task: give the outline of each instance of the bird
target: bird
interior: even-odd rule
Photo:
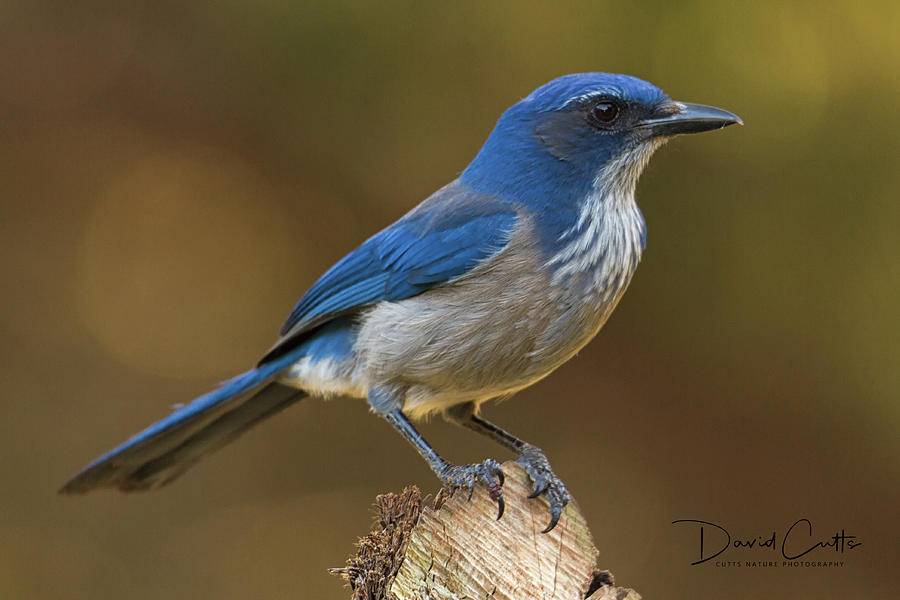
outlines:
[[[545,497],[549,519],[545,532],[553,530],[570,498],[566,485],[554,472],[544,452],[482,417],[484,403],[504,399],[544,378],[579,352],[601,329],[629,285],[646,245],[646,224],[634,198],[637,181],[652,154],[670,138],[744,123],[736,114],[715,107],[675,101],[655,85],[631,75],[592,72],[563,75],[535,89],[504,112],[479,151],[459,176],[338,261],[308,289],[287,317],[276,341],[255,367],[190,402],[87,465],[59,490],[70,495],[107,487],[129,492],[158,488],[173,481],[205,457],[264,420],[307,397],[348,396],[366,400],[370,408],[410,442],[447,487],[472,492],[477,483],[485,485],[502,518],[504,474],[499,462],[491,458],[460,466],[446,461],[417,431],[413,422],[435,414],[484,435],[514,453],[533,483],[531,498]]]

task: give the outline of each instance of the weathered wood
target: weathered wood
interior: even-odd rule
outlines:
[[[417,487],[407,488],[400,494],[383,494],[376,499],[377,521],[372,532],[358,543],[358,553],[348,561],[347,567],[333,570],[342,574],[353,591],[352,600],[460,600],[465,598],[573,600],[639,600],[640,596],[632,590],[615,587],[611,573],[597,569],[598,553],[584,518],[575,502],[570,502],[556,528],[548,534],[540,533],[549,520],[546,501],[526,498],[531,491],[528,476],[517,463],[504,463],[506,511],[501,520],[495,520],[496,506],[482,485],[477,486],[471,501],[462,490],[450,495],[443,489],[435,499],[423,498]]]

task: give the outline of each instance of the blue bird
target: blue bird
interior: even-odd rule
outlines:
[[[544,453],[479,416],[485,401],[506,398],[543,378],[571,358],[597,334],[628,286],[645,246],[645,223],[634,199],[637,180],[653,152],[674,135],[718,129],[742,121],[738,116],[717,108],[673,101],[656,86],[631,76],[601,73],[564,75],[542,86],[504,112],[478,154],[460,176],[335,264],[303,296],[282,327],[280,338],[254,368],[176,411],[88,465],[63,486],[61,493],[81,493],[106,486],[131,491],[162,487],[178,477],[206,455],[227,444],[258,423],[305,397],[342,395],[362,398],[416,448],[440,479],[448,486],[472,490],[478,481],[484,483],[503,514],[503,473],[497,460],[457,466],[446,461],[418,434],[411,421],[435,414],[485,435],[514,452],[533,482],[533,497],[547,496],[552,530],[570,497],[564,484],[554,473]]]

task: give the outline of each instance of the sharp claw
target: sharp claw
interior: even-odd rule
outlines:
[[[561,515],[561,511],[555,511],[551,510],[551,521],[548,526],[541,532],[545,534],[550,532],[557,524],[559,520]]]
[[[503,499],[503,485],[505,478],[500,464],[491,458],[479,463],[461,466],[448,465],[442,472],[442,478],[448,486],[455,489],[468,487],[468,501],[473,498],[476,485],[482,483],[487,487],[490,498],[498,503],[498,520],[503,516],[505,508],[505,503]]]
[[[549,487],[549,482],[545,482],[540,488],[536,486],[534,490],[528,497],[530,499],[534,499],[547,491]]]

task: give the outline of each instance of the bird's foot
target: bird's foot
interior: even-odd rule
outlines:
[[[551,531],[557,524],[564,508],[570,499],[566,486],[553,472],[548,460],[542,450],[530,444],[526,444],[516,462],[523,466],[533,482],[533,491],[529,498],[535,498],[545,493],[549,502],[550,524],[543,530],[543,534]]]
[[[500,465],[496,460],[487,459],[480,463],[461,465],[454,465],[448,464],[438,472],[439,477],[452,488],[467,488],[471,499],[476,481],[481,481],[487,486],[491,499],[498,503],[498,520],[502,517],[505,506],[502,493],[502,487],[505,479]]]

